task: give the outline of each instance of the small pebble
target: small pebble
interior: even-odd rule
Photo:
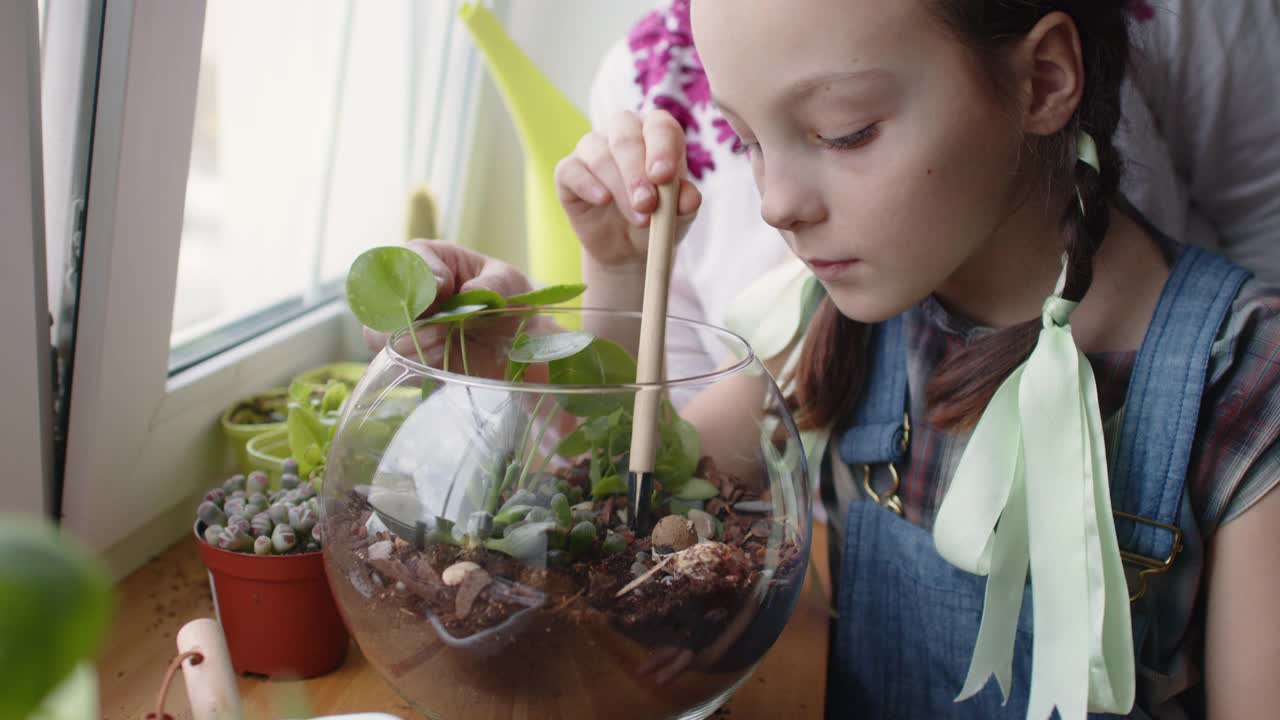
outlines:
[[[643,551],[641,551],[636,553],[635,562],[640,563],[646,563],[649,559],[649,554]]]
[[[484,572],[484,570],[476,563],[468,561],[463,561],[454,564],[445,569],[442,575],[442,579],[445,584],[449,586],[457,586],[461,584],[468,575],[477,571]]]
[[[381,560],[385,560],[391,557],[393,549],[393,543],[389,540],[382,540],[370,545],[368,549],[368,557],[370,561]]]
[[[654,546],[668,546],[677,551],[683,550],[695,544],[699,538],[692,522],[685,518],[678,515],[669,515],[661,519],[652,532],[651,541]]]
[[[648,571],[648,567],[644,563],[640,562],[636,562],[630,567],[633,577],[637,577],[643,574]]]
[[[761,538],[767,538],[770,533],[770,526],[768,522],[763,520],[757,520],[751,524],[751,534],[756,537]]]

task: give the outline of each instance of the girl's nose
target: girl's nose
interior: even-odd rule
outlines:
[[[805,226],[820,222],[825,218],[825,210],[820,194],[811,182],[806,182],[804,173],[796,172],[795,168],[773,162],[773,166],[762,173],[760,178],[761,216],[766,223],[782,231],[795,231]]]

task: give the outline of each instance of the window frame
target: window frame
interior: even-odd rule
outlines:
[[[62,497],[63,525],[101,555],[114,575],[121,578],[193,528],[192,509],[202,494],[232,467],[217,417],[233,399],[281,386],[302,370],[342,359],[370,357],[359,328],[340,299],[323,304],[224,351],[197,358],[170,374],[171,331],[204,29],[206,0],[109,0],[104,13],[86,214],[76,349]],[[455,187],[465,186],[474,157],[471,145],[456,154]],[[464,199],[451,194],[445,227],[456,231],[462,215],[454,204]],[[467,92],[461,112],[473,112],[477,92]],[[481,71],[474,60],[466,67],[473,87]],[[475,129],[465,124],[464,142]]]
[[[38,5],[36,0],[0,3],[0,97],[6,99],[0,105],[0,217],[5,218],[5,242],[0,243],[0,304],[6,311],[0,314],[0,367],[5,371],[5,402],[0,403],[0,431],[4,439],[6,472],[0,486],[5,498],[0,510],[49,516],[53,511],[52,456],[52,402],[51,347],[46,279]]]

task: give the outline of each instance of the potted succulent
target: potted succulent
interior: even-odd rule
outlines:
[[[348,300],[363,324],[394,335],[355,391],[331,442],[321,506],[325,559],[338,603],[366,657],[403,696],[428,716],[445,718],[520,713],[530,717],[615,715],[619,717],[707,717],[744,679],[784,626],[804,578],[810,532],[807,472],[796,431],[778,389],[742,340],[710,326],[668,318],[669,328],[727,348],[735,361],[710,375],[637,386],[635,361],[621,345],[597,333],[564,328],[613,328],[619,337],[634,335],[638,314],[552,309],[582,292],[583,286],[556,286],[512,297],[476,290],[449,299],[435,315],[414,321],[434,300],[434,279],[422,259],[404,248],[376,248],[357,258],[348,277]],[[653,493],[643,499],[654,522],[639,522],[627,478],[638,397],[660,391]],[[677,413],[672,394],[715,390],[724,404],[741,409],[741,421],[724,430],[742,443],[714,445]],[[407,414],[389,425],[384,400],[399,392],[415,398]]]
[[[268,475],[260,470],[232,476],[206,494],[197,509],[194,529],[202,560],[208,569],[217,615],[225,633],[234,671],[281,677],[311,677],[331,671],[343,663],[349,638],[329,589],[321,555],[323,536],[317,521],[319,512],[316,486],[299,478],[299,464],[291,458],[284,460],[279,490],[271,490]]]

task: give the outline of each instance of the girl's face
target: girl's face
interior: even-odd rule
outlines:
[[[895,316],[933,292],[959,284],[972,285],[965,267],[979,267],[984,251],[992,251],[1018,205],[1020,133],[1013,113],[1001,102],[977,59],[919,0],[697,0],[691,4],[696,43],[718,103],[748,149],[766,223],[780,229],[794,252],[811,266],[842,313],[859,321],[874,322]]]

